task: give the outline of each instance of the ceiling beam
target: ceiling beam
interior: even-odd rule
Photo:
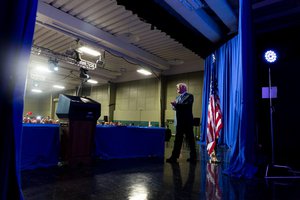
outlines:
[[[128,59],[139,64],[148,66],[157,70],[166,70],[170,68],[169,64],[164,60],[145,51],[133,45],[129,44],[106,32],[86,22],[81,20],[58,9],[46,3],[39,1],[38,7],[37,20],[41,22],[49,27],[56,27],[56,30],[60,30],[64,32],[64,33],[68,32],[74,36],[79,36],[86,39],[91,45],[99,46],[107,50],[112,51]]]
[[[281,2],[284,0],[264,0],[257,3],[255,3],[252,5],[252,9],[257,9],[265,7],[279,2]]]
[[[216,14],[230,30],[230,32],[231,34],[237,32],[238,26],[238,21],[237,17],[230,6],[226,0],[205,0],[207,4]]]
[[[219,27],[215,21],[200,7],[198,8],[193,8],[191,9],[187,7],[180,1],[169,0],[165,0],[165,2],[184,18],[187,21],[196,29],[200,32],[207,38],[211,41],[215,43],[216,43],[221,40],[221,31]]]

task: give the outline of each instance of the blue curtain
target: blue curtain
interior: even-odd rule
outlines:
[[[202,106],[201,129],[201,136],[200,141],[201,143],[205,143],[206,138],[207,126],[207,117],[209,98],[211,77],[212,67],[213,67],[212,62],[212,54],[205,59],[204,72],[204,77],[202,101]]]
[[[2,0],[0,4],[1,5],[0,20],[0,42],[1,46],[0,57],[0,109],[3,120],[1,120],[0,145],[0,199],[23,199],[20,184],[20,144],[21,140],[20,136],[22,131],[22,126],[23,104],[28,62],[31,48],[35,23],[37,6],[37,0]]]
[[[218,82],[219,95],[220,99],[220,104],[223,116],[223,129],[219,140],[219,144],[223,144],[229,147],[230,153],[229,157],[230,159],[229,167],[223,172],[231,176],[252,178],[258,169],[254,167],[255,157],[254,149],[255,145],[255,116],[254,93],[254,78],[253,56],[251,20],[251,5],[249,0],[241,0],[239,13],[239,34],[215,51],[216,63],[216,75]],[[202,105],[202,124],[207,124],[207,110],[208,106],[210,77],[212,66],[212,56],[208,56],[205,60],[205,72]],[[202,126],[202,131],[203,135],[201,139],[205,141],[206,130],[206,126]]]

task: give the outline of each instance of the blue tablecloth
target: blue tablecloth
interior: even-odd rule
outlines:
[[[58,161],[59,153],[59,125],[55,124],[23,124],[23,130],[21,148],[21,169],[32,169],[40,167],[47,167],[57,165]]]
[[[165,128],[151,127],[135,127],[113,126],[97,126],[96,129],[95,140],[96,146],[95,155],[103,159],[126,158],[145,157],[149,157],[153,156],[158,157],[164,157],[164,146]]]
[[[112,126],[96,126],[95,139],[95,156],[96,156],[102,159],[128,158],[143,157],[164,157],[164,146],[165,128],[151,127],[134,127]],[[23,124],[23,128],[21,152],[21,169],[32,169],[42,167],[48,167],[57,165],[59,156],[59,151],[60,147],[59,140],[59,125],[55,124]]]

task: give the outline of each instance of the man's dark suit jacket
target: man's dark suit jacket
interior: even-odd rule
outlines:
[[[193,95],[189,93],[185,93],[180,99],[180,94],[177,98],[177,103],[175,107],[176,113],[177,127],[182,127],[193,126],[193,119],[192,108],[194,99]]]

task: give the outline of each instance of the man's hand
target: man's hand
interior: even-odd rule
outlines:
[[[170,102],[172,106],[174,106],[175,108],[176,104],[176,101],[175,100],[171,102]]]

